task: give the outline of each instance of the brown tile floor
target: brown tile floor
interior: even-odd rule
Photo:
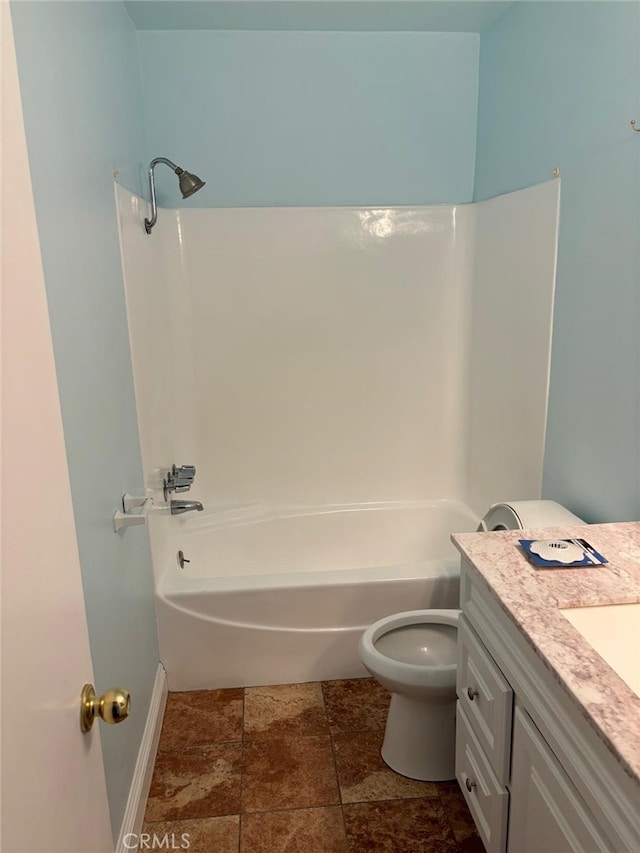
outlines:
[[[165,713],[159,749],[146,810],[144,832],[168,837],[178,849],[188,837],[190,853],[443,853],[480,853],[484,850],[456,782],[434,783],[413,781],[392,772],[379,757],[390,695],[371,678],[325,682],[170,694]]]

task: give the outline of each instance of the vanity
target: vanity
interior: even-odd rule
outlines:
[[[451,538],[461,554],[461,595],[457,687],[456,776],[488,853],[563,853],[567,851],[635,853],[640,850],[640,675],[640,523],[618,523],[584,527],[455,535]],[[585,568],[534,569],[520,549],[518,539],[585,537],[609,561],[605,566]]]

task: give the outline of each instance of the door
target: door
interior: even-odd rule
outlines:
[[[0,4],[2,75],[2,491],[2,594],[1,613],[2,647],[2,813],[0,846],[3,853],[104,853],[113,848],[98,726],[84,736],[79,727],[80,692],[84,683],[92,680],[91,660],[51,339],[19,94],[9,3],[3,0]]]
[[[577,791],[527,713],[520,708],[515,708],[511,772],[511,791],[508,836],[508,853],[606,853],[613,849],[603,837]]]

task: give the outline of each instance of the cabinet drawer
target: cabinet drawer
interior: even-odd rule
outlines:
[[[457,730],[456,735],[456,754],[455,763],[456,777],[475,822],[479,834],[488,853],[504,853],[506,846],[509,794],[505,787],[498,780],[487,760],[467,718],[459,700],[456,711]]]
[[[513,701],[513,693],[510,686],[480,640],[463,616],[460,620],[457,677],[457,693],[459,701],[488,760],[501,784],[506,785],[509,777],[510,742]]]

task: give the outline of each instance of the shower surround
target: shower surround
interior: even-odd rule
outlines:
[[[256,208],[161,210],[152,236],[144,234],[147,203],[116,185],[131,344],[146,487],[156,506],[148,518],[156,582],[161,657],[173,690],[326,679],[364,674],[356,652],[359,633],[374,620],[401,609],[457,606],[457,557],[448,542],[449,533],[473,530],[491,502],[540,497],[549,369],[560,182],[554,181],[479,204],[376,208]],[[205,503],[205,512],[171,518],[162,497],[161,476],[172,463],[197,465],[198,473],[189,496]],[[175,559],[179,549],[192,561],[180,570]]]

